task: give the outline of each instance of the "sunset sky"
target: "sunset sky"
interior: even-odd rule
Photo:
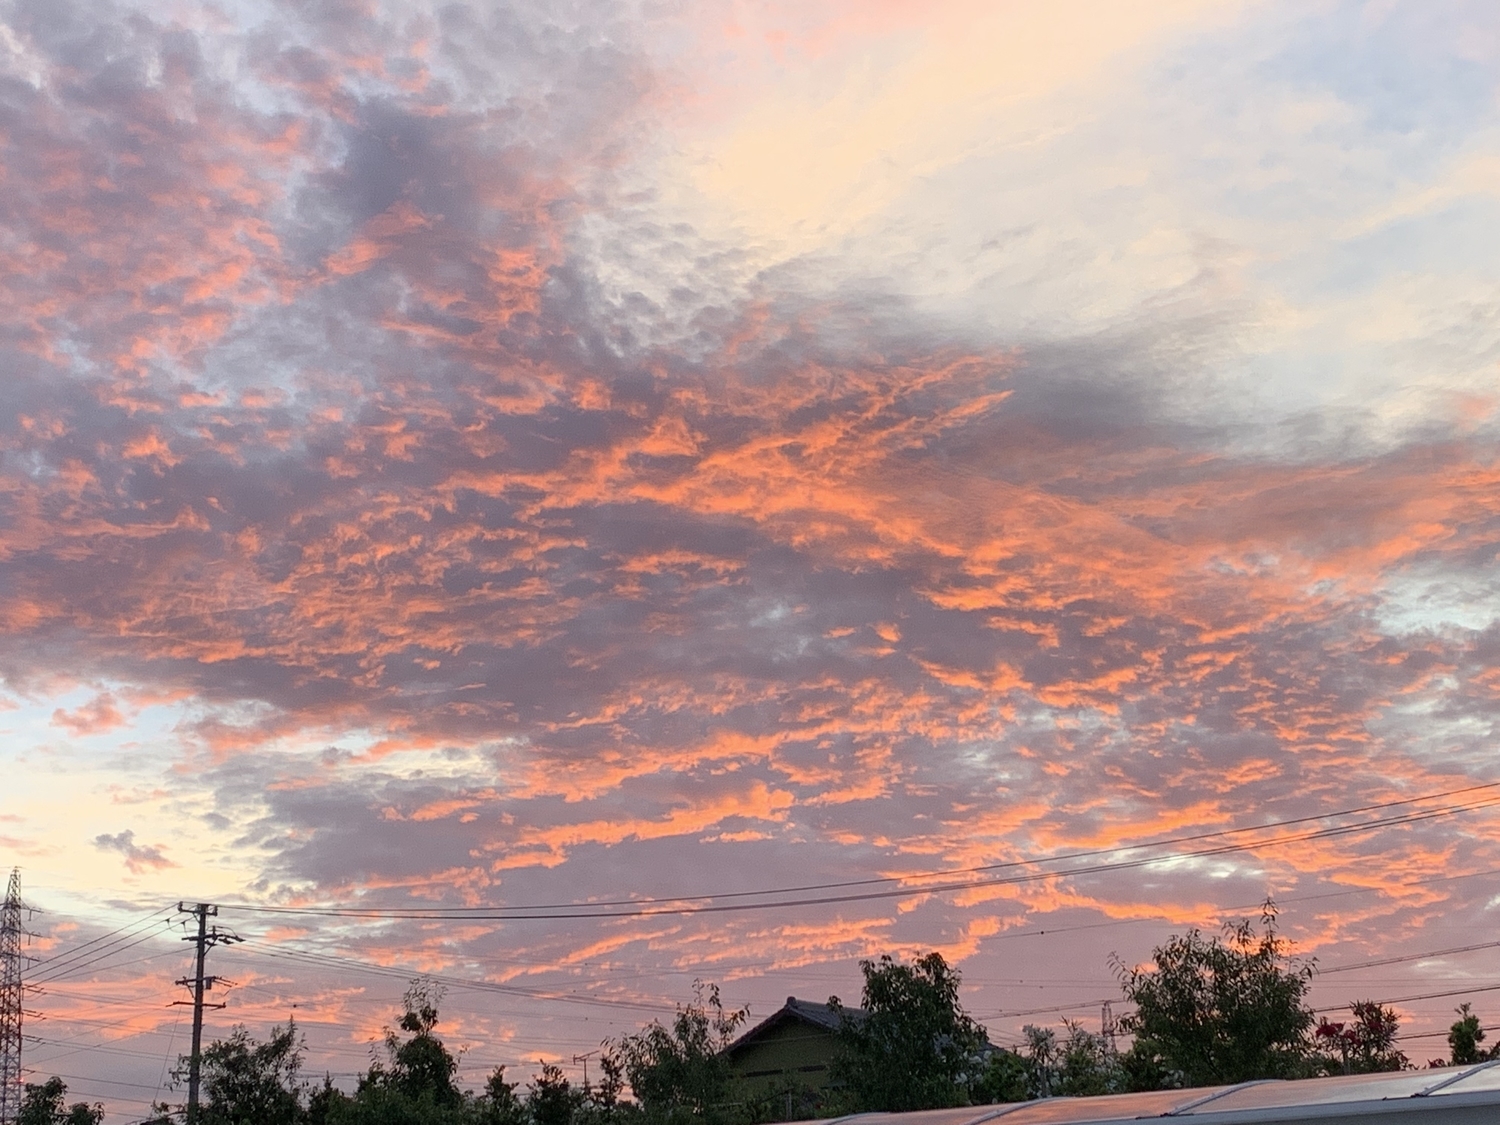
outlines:
[[[1241,918],[1272,894],[1299,955],[1318,958],[1314,1004],[1396,1000],[1414,1060],[1436,1057],[1459,1001],[1500,1025],[1500,947],[1431,956],[1500,937],[1500,787],[1500,681],[1500,9],[1490,0],[1203,2],[1199,0],[550,0],[534,3],[0,0],[0,867],[20,866],[43,958],[127,926],[110,959],[52,964],[24,1061],[127,1121],[142,1114],[186,1040],[187,947],[166,924],[179,899],[214,902],[245,944],[212,953],[210,967],[235,982],[207,1033],[298,1017],[313,1071],[352,1080],[416,970],[452,979],[439,1031],[465,1054],[460,1081],[579,1055],[684,1001],[700,977],[761,1018],[795,996],[858,1000],[860,957],[940,950],[965,973],[964,1002],[1005,1043],[1027,1022],[1097,1026],[1116,975],[1172,933]],[[492,910],[451,920],[276,915],[254,907]]]

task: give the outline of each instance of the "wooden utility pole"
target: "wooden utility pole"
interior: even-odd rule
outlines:
[[[197,923],[197,933],[187,935],[181,940],[193,942],[196,948],[196,969],[194,977],[179,979],[176,984],[193,989],[193,1001],[177,1001],[173,1004],[185,1006],[191,1002],[193,1009],[193,1018],[188,1092],[187,1125],[196,1125],[199,1119],[203,1012],[205,1008],[223,1009],[225,1003],[205,1004],[205,992],[222,978],[204,974],[207,950],[219,945],[230,945],[244,940],[231,932],[221,931],[216,924],[209,928],[208,919],[219,914],[216,904],[198,903],[191,907],[179,901],[178,912],[195,916]]]

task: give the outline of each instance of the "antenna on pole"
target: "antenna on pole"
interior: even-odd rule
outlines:
[[[24,995],[23,968],[33,958],[22,952],[22,938],[30,939],[33,935],[22,924],[22,911],[31,912],[21,897],[20,868],[11,871],[3,906],[0,910],[0,1125],[15,1125],[23,1094],[21,1079],[22,1028]]]
[[[197,918],[197,933],[185,936],[182,940],[194,943],[196,948],[196,971],[194,977],[178,979],[176,985],[193,988],[193,999],[189,1001],[174,1001],[174,1005],[193,1006],[193,1019],[186,1120],[189,1125],[195,1125],[199,1120],[199,1110],[203,1013],[205,1008],[223,1009],[226,1003],[205,1003],[205,992],[224,978],[204,974],[207,950],[219,945],[228,945],[244,941],[237,934],[208,926],[208,918],[217,916],[218,908],[215,904],[198,903],[190,907],[179,901],[178,911]]]

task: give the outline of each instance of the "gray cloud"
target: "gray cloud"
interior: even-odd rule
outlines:
[[[93,846],[99,850],[116,852],[123,856],[127,868],[133,873],[139,874],[144,869],[157,869],[178,866],[164,854],[160,845],[141,846],[135,843],[135,834],[131,829],[115,834],[100,834],[93,839]]]

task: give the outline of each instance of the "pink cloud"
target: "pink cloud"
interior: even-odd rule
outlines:
[[[1489,422],[1373,448],[1254,449],[1252,417],[1206,433],[1160,408],[1169,383],[1099,374],[1155,367],[1176,338],[964,341],[909,306],[852,289],[833,300],[768,276],[741,302],[693,231],[635,232],[694,261],[704,291],[672,297],[705,311],[675,337],[650,293],[621,292],[591,250],[591,220],[630,213],[622,169],[660,85],[622,30],[527,39],[459,8],[427,27],[346,11],[334,35],[316,10],[286,14],[291,32],[234,44],[243,72],[170,65],[176,33],[143,19],[118,26],[122,88],[102,90],[89,44],[50,47],[57,80],[5,95],[1,333],[16,364],[0,394],[0,670],[20,691],[62,675],[130,686],[51,717],[61,733],[121,736],[148,700],[183,710],[160,799],[188,794],[242,831],[255,894],[279,901],[470,906],[719,894],[1009,862],[1356,806],[1488,777],[1500,678],[1495,627],[1443,619],[1439,593],[1490,589],[1500,531],[1500,454]],[[1150,937],[1277,894],[1301,903],[1287,920],[1308,948],[1414,942],[1485,922],[1479,884],[1411,885],[1419,872],[1471,873],[1500,862],[1497,820],[1475,812],[1228,859],[937,894],[819,906],[795,914],[484,924],[339,935],[351,957],[518,979],[626,1003],[662,1004],[687,971],[852,995],[860,956],[940,947],[963,961],[995,1008],[1025,970],[1146,954]],[[921,18],[916,7],[840,8],[787,31],[778,51],[814,53]],[[375,1032],[388,1015],[329,970],[301,993],[269,974],[245,979],[308,997],[321,1022]],[[513,1063],[534,1046],[522,1021],[471,1010],[455,1018]],[[174,866],[164,849],[124,831],[90,837],[138,874]],[[258,1017],[281,1018],[276,991],[243,1001]],[[288,946],[326,936],[312,929],[264,935]]]

